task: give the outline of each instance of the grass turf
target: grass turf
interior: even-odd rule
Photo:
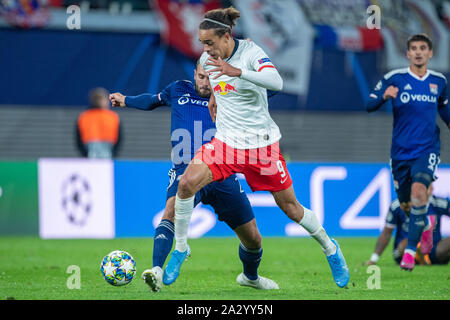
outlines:
[[[142,271],[151,266],[153,239],[129,238],[106,240],[45,240],[29,237],[0,237],[0,299],[129,299],[212,300],[249,300],[306,299],[310,300],[331,299],[450,299],[450,274],[448,266],[418,266],[411,272],[401,271],[391,257],[391,247],[387,248],[385,253],[379,261],[381,289],[368,289],[367,282],[370,276],[364,263],[373,251],[376,238],[337,238],[345,255],[350,271],[350,281],[347,288],[338,288],[334,283],[326,260],[317,243],[310,238],[275,238],[267,237],[263,239],[264,254],[258,273],[274,280],[280,285],[280,290],[262,291],[240,286],[235,282],[236,276],[243,270],[238,255],[238,240],[234,238],[211,238],[191,239],[192,257],[184,263],[179,279],[170,286],[164,287],[160,293],[152,293],[140,278]],[[116,249],[128,251],[137,262],[137,273],[131,284],[121,287],[115,287],[108,284],[103,280],[99,270],[100,263],[104,255]],[[81,267],[81,289],[68,289],[66,283],[71,274],[67,273],[67,269],[71,264]]]

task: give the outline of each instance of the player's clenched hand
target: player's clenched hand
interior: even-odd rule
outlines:
[[[214,94],[211,94],[211,96],[208,103],[208,107],[210,114],[211,117],[213,122],[215,122],[216,118],[217,110],[217,105],[215,101]]]
[[[213,79],[216,79],[222,75],[227,75],[231,77],[239,77],[242,73],[241,69],[233,67],[228,63],[222,60],[220,57],[217,59],[210,57],[206,63],[206,65],[216,66],[217,67],[211,70],[208,70],[209,75],[214,72],[219,72],[215,77],[214,75]]]
[[[383,99],[386,100],[392,98],[396,98],[398,93],[398,88],[391,85],[385,91],[383,95]]]
[[[120,93],[116,92],[118,93],[113,93],[109,95],[109,98],[113,107],[126,107],[125,102],[125,96]]]

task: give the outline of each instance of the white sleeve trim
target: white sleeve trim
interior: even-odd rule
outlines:
[[[387,74],[384,75],[384,79],[387,80],[391,77],[396,74],[402,73],[406,73],[408,72],[408,68],[401,68],[393,70],[392,71],[387,73]]]
[[[433,70],[428,69],[429,73],[433,75],[441,78],[445,80],[446,84],[447,83],[447,79],[446,79],[445,75],[439,72],[437,72]]]

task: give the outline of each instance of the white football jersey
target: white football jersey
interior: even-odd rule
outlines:
[[[216,79],[212,78],[219,73],[214,71],[209,78],[217,105],[216,126],[217,130],[216,134],[216,138],[237,149],[250,149],[264,147],[276,142],[282,137],[279,128],[270,116],[268,109],[267,90],[246,80],[240,78],[223,75]],[[271,61],[262,49],[254,43],[246,40],[237,40],[236,44],[237,48],[229,59],[223,59],[228,63],[234,67],[254,71],[259,71],[266,67],[274,67]],[[210,56],[205,51],[200,58],[200,63],[206,72],[217,67],[205,64]]]

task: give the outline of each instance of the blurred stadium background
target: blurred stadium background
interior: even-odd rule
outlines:
[[[234,5],[242,14],[235,31],[236,38],[249,37],[264,48],[277,66],[285,81],[285,90],[269,100],[270,112],[282,131],[281,147],[286,156],[299,199],[318,213],[329,233],[338,236],[378,235],[390,202],[395,196],[388,165],[392,127],[391,107],[388,102],[375,114],[367,114],[363,105],[370,91],[383,74],[392,69],[407,66],[405,42],[409,35],[423,31],[432,37],[435,47],[430,68],[450,76],[450,1],[442,0],[371,0],[248,0],[244,1],[194,0],[0,0],[0,196],[0,235],[39,235],[44,238],[106,238],[132,236],[152,236],[164,205],[170,165],[170,108],[163,108],[150,112],[131,110],[116,110],[123,126],[123,139],[118,157],[113,160],[82,160],[76,148],[75,126],[78,115],[88,106],[88,91],[98,86],[130,96],[146,92],[156,93],[174,80],[192,79],[196,58],[202,53],[197,38],[197,27],[206,9]],[[265,193],[252,194],[240,177],[254,207],[262,236],[304,235],[299,227],[291,224],[276,207],[270,195]],[[191,237],[233,235],[223,224],[218,222],[209,207],[198,207],[190,231]],[[435,188],[435,194],[450,197],[450,132],[438,118],[442,142],[441,163]],[[367,29],[366,22],[369,16],[367,8],[374,4],[381,8],[381,29]],[[80,8],[80,29],[74,28],[76,8]],[[444,234],[450,234],[450,222],[443,224]]]

